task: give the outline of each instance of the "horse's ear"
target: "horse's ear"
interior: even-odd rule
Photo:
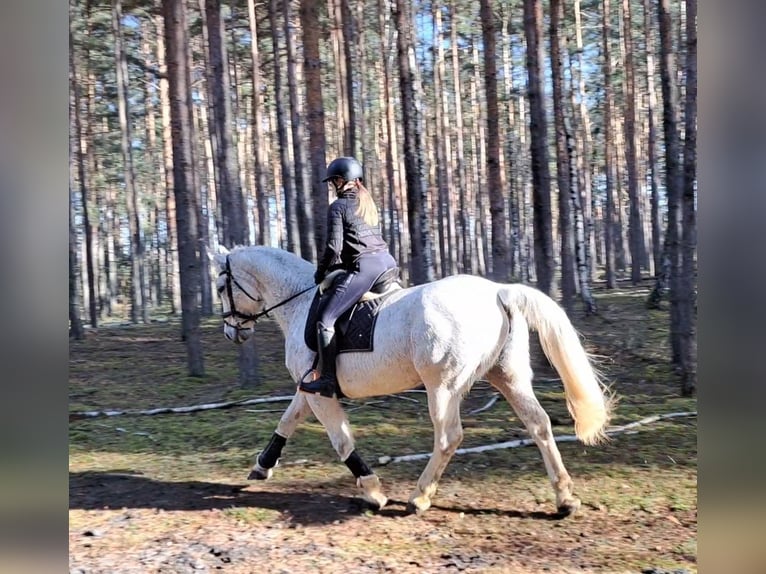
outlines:
[[[229,254],[229,250],[225,247],[219,244],[217,248],[217,252],[213,252],[209,247],[207,250],[207,254],[210,261],[220,269],[224,269],[227,255]]]

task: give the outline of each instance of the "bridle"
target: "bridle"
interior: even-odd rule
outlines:
[[[269,313],[273,310],[284,305],[315,287],[314,285],[307,288],[274,305],[255,314],[249,314],[236,310],[234,301],[233,290],[234,285],[250,299],[255,302],[262,302],[262,300],[252,296],[237,280],[232,273],[229,257],[227,254],[226,259],[225,268],[219,273],[219,277],[225,274],[226,280],[225,286],[218,289],[220,295],[225,288],[230,306],[230,310],[221,314],[223,319],[233,317],[239,321],[234,325],[226,324],[238,331],[247,330],[247,328],[242,326],[243,322],[251,321],[254,323],[260,318],[265,316],[270,317]]]

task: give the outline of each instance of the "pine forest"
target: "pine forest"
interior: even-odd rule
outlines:
[[[697,1],[693,0],[115,0],[70,0],[70,150],[69,325],[72,338],[109,322],[148,323],[158,316],[177,316],[187,350],[189,375],[204,375],[199,323],[220,311],[209,255],[221,247],[258,244],[284,248],[315,264],[326,239],[326,212],[332,194],[323,180],[328,162],[339,156],[354,156],[364,165],[365,183],[379,207],[381,228],[406,287],[461,273],[533,285],[557,299],[570,315],[599,314],[593,290],[649,285],[646,308],[669,308],[669,359],[677,370],[679,394],[694,395],[696,383],[696,259]],[[239,354],[243,378],[257,359],[256,343],[247,343]]]

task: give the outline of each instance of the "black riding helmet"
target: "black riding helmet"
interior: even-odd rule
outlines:
[[[363,179],[363,170],[362,166],[357,160],[352,157],[340,157],[335,159],[328,165],[325,179],[321,181],[326,182],[335,177],[341,177],[346,181],[351,181],[355,179]]]

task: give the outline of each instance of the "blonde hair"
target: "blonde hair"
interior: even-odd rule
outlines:
[[[376,227],[379,222],[379,215],[377,207],[371,194],[362,183],[359,179],[345,183],[344,189],[356,188],[359,200],[359,206],[357,210],[357,214],[362,217],[365,222],[372,227]]]

